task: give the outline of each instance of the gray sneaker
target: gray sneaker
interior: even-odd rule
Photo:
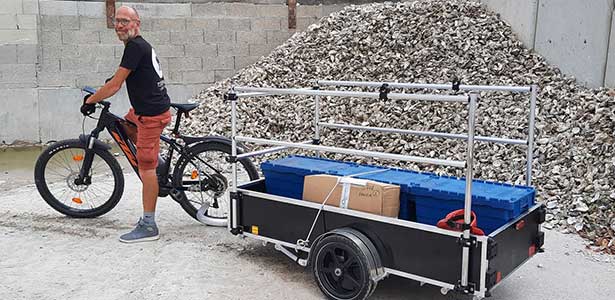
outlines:
[[[134,229],[130,232],[120,236],[119,241],[126,243],[132,243],[150,241],[159,240],[159,233],[158,229],[156,225],[148,225],[140,218]]]

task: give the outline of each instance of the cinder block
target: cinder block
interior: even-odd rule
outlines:
[[[84,72],[94,72],[110,74],[108,75],[110,76],[115,73],[118,69],[121,61],[111,57],[108,58],[96,58],[95,61],[95,65],[96,65],[95,69],[85,69],[81,71]]]
[[[155,19],[153,18],[141,18],[140,28],[142,32],[145,31],[153,31],[153,23]]]
[[[39,0],[22,0],[23,4],[23,14],[35,14],[35,15],[39,13],[39,4],[38,6]]]
[[[12,30],[0,30],[0,44],[37,44],[38,40],[37,31],[35,30],[19,30],[16,29]]]
[[[100,43],[102,44],[115,45],[123,45],[123,43],[118,39],[117,35],[114,30],[110,29],[104,29],[99,31],[100,37]],[[95,29],[91,31],[96,31]]]
[[[228,15],[226,10],[228,8],[222,4],[224,3],[208,3],[198,4],[194,3],[196,4],[192,4],[192,16],[197,17],[216,17]]]
[[[186,30],[186,20],[182,18],[174,18],[172,19],[166,18],[162,19],[153,19],[152,22],[152,30],[155,31],[162,31],[166,30],[171,31],[182,31]]]
[[[236,32],[236,35],[237,43],[258,44],[265,44],[267,43],[266,34],[265,32]]]
[[[214,81],[214,71],[186,71],[188,72],[183,72],[183,81],[182,83],[190,84],[201,83],[213,83]]]
[[[0,64],[13,64],[17,63],[17,45],[0,45]]]
[[[100,43],[100,38],[98,31],[72,30],[62,30],[62,44],[73,44],[96,43]]]
[[[166,84],[175,84],[179,83],[179,84],[183,83],[182,74],[184,72],[178,71],[166,71],[168,72],[164,72],[163,74]]]
[[[181,57],[185,56],[184,45],[166,45],[162,44],[164,45],[159,45],[154,47],[156,53],[158,57]],[[122,49],[122,54],[123,52],[123,47]]]
[[[233,56],[218,56],[214,57],[203,57],[203,70],[226,69],[232,69],[234,66],[234,61]]]
[[[251,3],[229,3],[224,5],[226,5],[226,13],[228,16],[237,17],[256,17],[257,15],[256,5],[255,5]]]
[[[83,58],[95,58],[93,59],[100,58],[111,59],[115,60],[114,50],[115,46],[111,45],[97,44],[83,44],[78,46],[78,57]]]
[[[168,58],[168,66],[167,70],[172,71],[179,71],[198,70],[202,70],[202,61],[200,57],[185,57],[181,58]]]
[[[60,68],[61,72],[72,73],[86,73],[83,71],[88,70],[91,72],[95,72],[95,63],[92,59],[82,58],[60,58]]]
[[[323,12],[322,10],[323,16],[328,16],[343,9],[348,5],[345,4],[335,4],[331,5],[323,5]]]
[[[22,14],[23,12],[22,6],[22,2],[18,0],[9,0],[7,1],[3,1],[1,6],[0,4],[0,14],[14,14],[12,15],[18,14]]]
[[[18,26],[17,19],[16,15],[12,15],[4,14],[0,16],[0,30],[10,29],[15,30],[15,29],[19,29]]]
[[[184,44],[199,43],[203,43],[203,32],[201,31],[184,31],[180,32],[171,32],[170,35],[170,43],[173,44],[178,44],[182,45]]]
[[[40,1],[39,4],[40,15],[51,15],[72,16],[77,16],[78,14],[77,1]]]
[[[137,10],[139,14],[142,18],[161,17],[169,18],[176,17],[187,17],[191,16],[191,4],[175,4],[143,3],[130,3],[129,5]]]
[[[78,45],[45,45],[47,46],[41,47],[42,51],[42,58],[44,61],[53,60],[58,60],[62,58],[78,58],[80,55]]]
[[[57,30],[58,31],[42,31],[41,34],[41,41],[42,45],[46,46],[47,45],[59,45],[63,42],[62,41],[61,31]]]
[[[41,31],[59,31],[61,28],[60,16],[42,15],[40,17],[40,27]]]
[[[537,28],[535,46],[536,50],[544,56],[550,63],[558,66],[563,73],[575,76],[579,82],[591,87],[600,87],[604,82],[604,72],[606,65],[607,51],[612,12],[614,4],[611,0],[580,1],[568,0],[541,0],[539,3]]]
[[[210,84],[183,84],[179,85],[167,85],[167,92],[173,103],[187,103],[187,99],[193,99],[195,95],[196,95],[201,91],[212,85]]]
[[[218,29],[222,31],[250,31],[250,19],[244,18],[220,18],[219,21],[219,25]]]
[[[218,19],[216,18],[190,18],[186,20],[186,29],[189,31],[193,30],[200,29],[208,31],[214,31],[218,29]]]
[[[235,34],[235,32],[231,31],[205,31],[204,34],[204,42],[207,43],[232,43],[236,41]]]
[[[268,31],[267,34],[267,43],[270,44],[274,44],[278,45],[283,43],[295,33],[292,31],[280,30],[282,31]]]
[[[498,0],[482,0],[483,5],[492,11],[499,14],[502,19],[510,25],[518,37],[526,47],[532,49],[534,46],[534,40],[536,28],[536,16],[538,9],[538,0],[520,0],[516,1]]]
[[[142,35],[144,39],[145,39],[153,46],[170,43],[170,32],[168,31],[151,31],[149,32],[142,32]]]
[[[38,68],[39,70],[37,74],[40,76],[40,72],[60,72],[60,60],[58,59],[52,59],[46,60],[42,59],[38,64]],[[39,80],[40,82],[40,78],[39,77]]]
[[[311,25],[317,22],[318,22],[319,19],[315,17],[300,17],[298,18],[297,19],[297,30],[298,30],[302,31],[306,29]],[[285,23],[288,24],[288,22]]]
[[[298,18],[303,17],[313,17],[320,18],[323,14],[323,9],[321,5],[299,5],[298,4],[296,13]]]
[[[256,5],[256,9],[258,17],[287,17],[288,15],[288,9],[286,5]]]
[[[231,77],[235,74],[235,71],[233,70],[214,70],[214,78],[216,82],[224,80]]]
[[[105,31],[109,28],[107,28],[106,18],[102,18],[88,17],[80,16],[79,21],[80,24],[79,27],[81,30],[94,31]],[[109,31],[113,31],[110,28]]]
[[[91,17],[97,18],[106,17],[106,7],[104,1],[100,2],[87,2],[79,1],[77,4],[78,13],[80,16]]]
[[[37,75],[38,83],[39,87],[75,87],[76,77],[74,73],[67,73],[55,71],[39,71]]]
[[[36,84],[36,70],[34,64],[2,64],[0,67],[0,82],[7,83],[15,83]]]
[[[40,133],[40,138],[42,142],[78,137],[82,132],[82,122],[83,118],[79,111],[83,96],[79,88],[54,88],[52,89],[39,89],[38,93],[38,97]],[[85,130],[92,129],[89,125]],[[57,120],[63,120],[60,122]]]
[[[79,16],[60,16],[61,29],[64,30],[78,30],[80,29],[80,25]]]
[[[196,44],[189,43],[184,46],[185,48],[185,55],[188,57],[213,57],[217,56],[217,46],[214,44],[202,44],[194,43]]]
[[[287,20],[284,18],[256,18],[258,19],[253,19],[251,25],[251,30],[255,32],[259,31],[272,30],[279,30],[281,29],[281,25],[284,20]]]
[[[0,143],[10,144],[17,140],[21,140],[33,142],[40,141],[38,129],[39,127],[37,90],[33,88],[27,89],[4,89],[0,90],[0,102],[3,106],[13,108],[10,110],[0,109]]]
[[[37,84],[33,82],[27,83],[4,83],[0,82],[0,90],[9,89],[19,89],[36,88],[37,86]]]
[[[610,34],[608,54],[607,63],[604,86],[612,88],[615,88],[615,12],[613,12],[613,16],[611,22],[611,30]]]
[[[259,56],[235,56],[234,59],[235,63],[234,68],[237,71],[257,62],[261,57]]]
[[[250,44],[249,47],[249,56],[267,56],[276,46],[272,44]]]
[[[125,49],[124,45],[115,45],[114,48],[115,57],[117,58],[121,58],[123,55],[124,49]]]
[[[31,29],[36,30],[37,28],[37,15],[17,15],[17,21],[18,29]]]
[[[17,53],[18,57],[17,62],[20,64],[36,64],[38,60],[37,58],[38,56],[38,45],[30,44],[32,45],[17,45]]]
[[[221,56],[248,56],[249,54],[249,48],[247,44],[225,43],[220,43],[222,44],[218,44],[218,55]]]
[[[104,85],[106,79],[112,76],[113,74],[108,72],[98,73],[93,72],[91,73],[81,74],[74,79],[76,79],[76,83],[75,87],[82,88],[86,86],[100,86]]]

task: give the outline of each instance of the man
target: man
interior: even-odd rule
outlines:
[[[126,6],[121,6],[117,11],[115,17],[115,30],[118,37],[125,45],[123,56],[119,67],[112,79],[86,100],[81,109],[85,114],[94,104],[114,95],[121,87],[125,80],[131,107],[125,118],[138,126],[136,135],[129,133],[136,140],[138,169],[143,186],[142,193],[143,215],[139,220],[134,230],[120,237],[120,241],[128,243],[155,240],[159,238],[158,228],[155,222],[155,210],[159,189],[156,172],[160,142],[159,137],[165,127],[171,120],[171,115],[169,111],[170,103],[160,66],[154,50],[149,43],[140,36],[140,19],[136,10]]]

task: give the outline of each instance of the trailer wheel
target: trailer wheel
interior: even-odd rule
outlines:
[[[368,257],[370,254],[363,250],[352,240],[345,236],[335,234],[323,238],[316,246],[314,259],[312,264],[314,276],[317,283],[322,292],[330,299],[342,300],[353,299],[351,300],[364,299],[370,296],[375,289],[377,283],[371,280],[369,271]]]

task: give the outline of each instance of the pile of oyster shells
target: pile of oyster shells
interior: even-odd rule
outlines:
[[[550,65],[538,54],[524,47],[507,24],[478,4],[468,1],[422,1],[351,6],[322,19],[304,32],[297,33],[267,56],[201,93],[196,100],[202,103],[187,126],[192,134],[219,134],[230,136],[230,105],[221,98],[231,86],[290,88],[311,88],[316,80],[334,80],[431,83],[450,83],[453,77],[459,78],[463,84],[528,86],[536,83],[540,89],[537,102],[532,186],[537,188],[537,199],[548,207],[546,227],[579,233],[596,243],[598,248],[615,250],[613,239],[615,228],[615,93],[607,89],[588,89]],[[465,104],[329,97],[321,97],[320,121],[370,126],[457,133],[466,133],[468,112]],[[266,96],[241,99],[238,104],[239,130],[240,135],[296,142],[311,140],[314,135],[313,119],[314,98],[305,96]],[[321,129],[321,142],[325,145],[458,160],[465,160],[467,146],[465,141],[336,129]],[[530,94],[496,92],[481,92],[476,118],[476,135],[527,139]],[[475,149],[475,178],[525,185],[526,147],[482,142],[477,142]],[[464,177],[464,170],[437,166],[386,161],[331,154],[330,158],[389,165]],[[450,91],[416,90],[393,90],[393,92],[452,94]],[[377,91],[377,89],[351,88],[357,91]]]

